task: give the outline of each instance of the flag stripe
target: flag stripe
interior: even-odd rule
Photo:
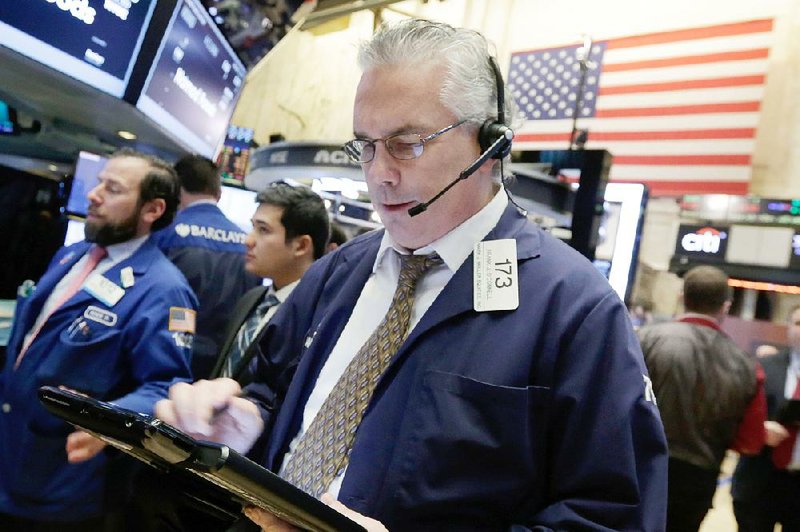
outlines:
[[[670,43],[677,41],[697,40],[715,37],[737,35],[751,33],[772,32],[772,19],[763,19],[750,21],[681,30],[677,30],[616,39],[609,41],[609,49],[636,47],[654,44]]]
[[[608,64],[603,67],[604,72],[614,72],[668,67],[673,66],[696,65],[732,61],[758,59],[764,59],[768,57],[769,49],[758,49],[756,50],[749,50],[692,56],[683,56],[625,63]]]
[[[641,84],[643,82],[651,83],[662,82],[671,82],[685,80],[704,79],[713,73],[715,77],[726,77],[762,75],[767,71],[768,60],[745,60],[747,61],[727,62],[713,65],[713,69],[706,65],[693,65],[669,67],[648,70],[646,73],[635,71],[611,72],[602,72],[602,87],[611,87]]]
[[[616,161],[619,157],[628,156],[643,156],[652,155],[656,156],[707,155],[749,155],[753,150],[755,143],[754,139],[717,139],[700,142],[691,139],[681,140],[663,140],[656,143],[647,141],[594,141],[590,140],[586,147],[593,147],[607,149],[614,155]],[[547,142],[539,140],[535,143],[520,140],[517,144],[518,148],[535,146],[540,149],[566,149],[568,139],[557,139]]]
[[[748,102],[722,103],[712,104],[663,107],[634,108],[622,109],[606,109],[597,111],[597,116],[602,118],[643,116],[698,114],[726,112],[754,112],[759,110],[760,102],[758,101]]]
[[[579,122],[580,127],[590,127],[590,142],[596,134],[610,132],[667,131],[675,131],[726,128],[755,128],[758,124],[758,113],[720,113],[719,114],[672,116],[638,117],[598,119],[599,118],[584,119]],[[542,120],[528,122],[516,131],[519,133],[569,133],[571,126],[571,120]]]
[[[741,86],[737,87],[728,87],[689,89],[677,91],[666,91],[662,94],[655,95],[647,92],[641,93],[619,94],[599,97],[596,106],[601,109],[610,109],[650,107],[657,95],[657,102],[663,106],[674,106],[712,104],[722,101],[729,103],[742,102],[758,102],[764,99],[764,86]]]
[[[754,85],[762,85],[765,80],[765,75],[754,75],[750,76],[739,76],[719,78],[690,80],[685,80],[663,83],[648,83],[614,87],[602,87],[599,92],[600,96],[608,95],[637,93],[646,92],[669,91],[690,89],[705,88],[728,87]]]
[[[750,165],[751,159],[750,155],[679,155],[659,156],[647,155],[643,156],[628,155],[624,156],[617,156],[613,158],[613,164],[628,165]]]
[[[640,141],[663,140],[699,140],[722,139],[742,139],[753,138],[755,134],[755,128],[740,128],[736,129],[711,129],[659,131],[610,132],[612,131],[592,133],[592,141]],[[530,133],[528,134],[520,134],[515,137],[515,141],[524,142],[549,141],[569,141],[570,133]]]
[[[660,59],[681,56],[687,56],[734,51],[761,49],[769,49],[772,41],[770,33],[755,33],[748,34],[728,36],[698,40],[674,41],[666,43],[628,48],[611,48],[606,50],[603,60],[608,64],[626,63],[654,59]]]

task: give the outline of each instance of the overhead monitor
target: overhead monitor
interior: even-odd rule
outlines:
[[[122,98],[157,0],[3,0],[0,4],[0,44],[54,69],[116,97]]]
[[[246,69],[198,0],[178,0],[166,31],[136,104],[139,109],[174,138],[196,153],[213,159],[227,131],[228,124],[244,82]]]
[[[222,186],[220,199],[218,202],[218,206],[225,216],[247,233],[252,229],[252,217],[256,209],[256,199],[257,193],[253,191],[241,188],[228,186]]]
[[[89,203],[87,195],[98,183],[98,175],[105,165],[108,159],[106,157],[94,154],[89,152],[81,151],[77,160],[71,188],[67,203],[67,212],[73,215],[77,216],[86,217]]]

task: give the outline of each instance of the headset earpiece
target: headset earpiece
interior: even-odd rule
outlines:
[[[503,79],[498,65],[494,57],[489,56],[489,65],[494,75],[496,86],[497,110],[497,120],[488,120],[481,126],[478,136],[479,145],[482,152],[487,151],[500,137],[506,137],[507,141],[503,147],[492,157],[496,159],[501,159],[509,154],[511,147],[511,138],[508,138],[507,132],[511,129],[505,123],[504,88]]]

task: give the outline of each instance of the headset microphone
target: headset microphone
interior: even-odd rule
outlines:
[[[487,120],[481,127],[478,134],[478,139],[482,154],[469,166],[463,170],[455,180],[450,183],[430,200],[419,204],[409,209],[408,213],[410,217],[419,215],[457,183],[473,174],[482,164],[490,158],[503,159],[510,151],[514,133],[505,123],[504,85],[500,70],[494,58],[490,55],[489,64],[495,78],[497,102],[497,120]]]
[[[485,151],[471,164],[461,172],[457,178],[450,183],[430,200],[419,204],[409,209],[408,213],[410,217],[416,216],[427,210],[428,207],[436,201],[458,182],[465,179],[474,173],[484,162],[500,153],[510,145],[513,138],[513,131],[509,128],[502,126],[504,130],[491,146]]]

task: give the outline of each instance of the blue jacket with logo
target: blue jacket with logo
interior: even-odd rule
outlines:
[[[45,411],[37,399],[37,389],[44,385],[64,386],[138,412],[151,413],[155,402],[166,396],[169,385],[191,378],[189,366],[191,334],[179,331],[186,326],[179,319],[180,309],[196,309],[196,299],[180,273],[148,238],[133,255],[117,264],[102,275],[121,287],[120,275],[123,268],[132,267],[135,282],[113,306],[106,305],[84,290],[78,292],[51,315],[15,370],[14,365],[25,335],[32,327],[44,303],[58,282],[90,247],[84,241],[60,250],[30,296],[19,300],[8,347],[6,364],[0,376],[0,512],[38,520],[69,521],[89,518],[102,513],[107,459],[105,451],[84,463],[68,464],[66,457],[66,436],[76,429]],[[175,312],[171,321],[170,309],[174,307]]]
[[[630,530],[656,532],[664,529],[667,488],[667,447],[658,411],[647,389],[647,370],[625,307],[604,278],[581,255],[527,221],[512,205],[484,240],[515,239],[517,248],[519,308],[479,313],[473,309],[473,256],[465,261],[409,335],[378,382],[357,433],[338,498],[346,506],[383,522],[391,530]],[[257,375],[247,391],[260,403],[267,430],[252,455],[265,449],[264,464],[277,472],[301,422],[304,408],[321,370],[345,326],[373,268],[382,233],[375,232],[356,239],[316,262],[267,326],[261,341]]]
[[[199,303],[196,335],[193,348],[192,373],[196,379],[207,378],[215,365],[228,317],[241,296],[251,288],[261,283],[261,279],[247,273],[244,268],[245,241],[246,235],[241,229],[228,219],[216,205],[203,203],[190,206],[178,212],[173,223],[153,236],[157,245],[183,274],[197,296]]]

